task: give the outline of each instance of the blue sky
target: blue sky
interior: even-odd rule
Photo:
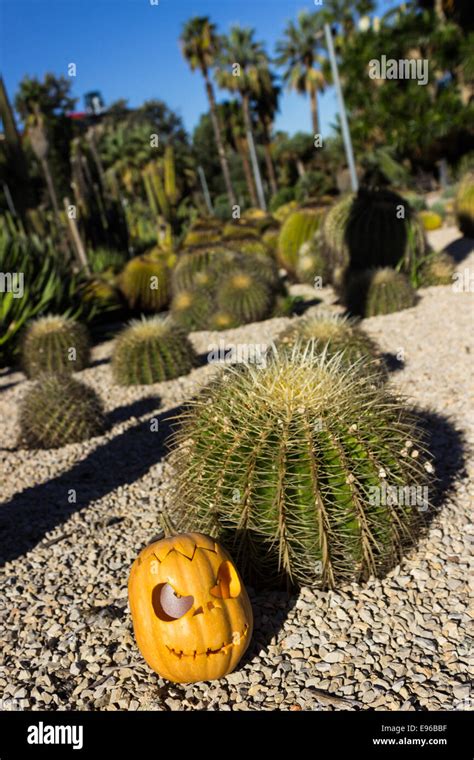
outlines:
[[[162,99],[182,117],[186,128],[191,131],[208,107],[201,75],[191,72],[180,53],[178,39],[184,22],[193,15],[209,15],[223,33],[234,23],[255,27],[257,38],[265,42],[267,51],[273,54],[276,41],[280,38],[288,20],[295,18],[300,9],[316,10],[313,0],[159,0],[159,5],[151,5],[152,0],[0,0],[0,67],[11,99],[24,74],[41,78],[47,71],[67,75],[67,65],[72,62],[76,64],[77,75],[73,80],[72,94],[79,98],[77,109],[82,110],[84,92],[100,89],[107,104],[121,97],[128,99],[130,106],[139,106],[145,99],[155,98]],[[311,127],[309,104],[303,96],[285,92],[275,127],[293,133],[300,130],[309,131]],[[333,89],[320,96],[322,132],[327,135],[335,115],[336,103]],[[217,97],[228,97],[224,92]],[[381,4],[386,9],[387,1]]]

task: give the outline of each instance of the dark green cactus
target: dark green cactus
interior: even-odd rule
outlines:
[[[188,290],[197,285],[208,285],[209,289],[219,274],[227,269],[231,266],[234,259],[234,254],[226,249],[219,247],[214,248],[212,247],[198,250],[180,255],[172,274],[172,289],[174,294],[178,293],[182,290]]]
[[[187,331],[200,330],[204,330],[208,328],[213,310],[215,306],[208,288],[205,284],[203,287],[195,286],[186,290],[180,290],[172,299],[170,310],[174,321]]]
[[[133,258],[129,261],[118,278],[118,285],[128,304],[132,310],[152,313],[161,311],[167,306],[170,295],[170,270],[167,255],[157,256],[144,255]]]
[[[453,276],[455,272],[455,261],[450,255],[444,252],[438,252],[427,257],[422,263],[418,275],[419,285],[422,287],[441,285],[449,285],[453,283]]]
[[[278,337],[277,346],[292,348],[299,342],[303,345],[314,343],[314,355],[318,356],[325,351],[329,358],[340,352],[342,365],[353,365],[360,360],[364,360],[361,366],[373,377],[376,382],[383,382],[387,380],[387,369],[377,344],[361,329],[357,321],[335,312],[323,310],[314,315],[292,320],[290,324]]]
[[[82,370],[88,366],[90,359],[90,342],[87,327],[73,320],[60,316],[46,316],[37,319],[31,323],[26,332],[22,344],[22,367],[29,378],[35,378],[44,373],[70,373]]]
[[[383,387],[369,383],[336,355],[332,359],[297,345],[292,352],[277,353],[262,367],[229,367],[199,394],[182,415],[173,458],[176,478],[175,501],[182,528],[200,531],[215,536],[228,546],[247,580],[265,584],[289,583],[333,587],[367,579],[371,575],[381,576],[398,561],[417,533],[421,509],[426,509],[426,491],[416,491],[417,500],[403,498],[404,489],[425,488],[432,470],[414,414]],[[395,488],[399,498],[385,500],[386,487]]]
[[[115,382],[121,385],[146,385],[166,381],[188,373],[197,363],[197,356],[185,332],[170,319],[157,316],[146,319],[135,320],[117,337],[112,360],[112,370]]]
[[[337,287],[341,287],[346,269],[363,270],[372,268],[399,267],[410,276],[428,250],[422,223],[411,209],[407,201],[393,191],[361,188],[357,194],[346,196],[327,213],[321,228],[323,250],[329,263],[333,284]]]
[[[238,325],[261,320],[270,316],[274,303],[274,294],[270,286],[257,276],[251,274],[247,268],[233,271],[221,280],[217,288],[217,303],[218,309],[227,313],[234,319]]]
[[[348,273],[344,289],[344,300],[350,312],[358,316],[368,317],[395,312],[414,306],[416,302],[416,293],[407,277],[402,273],[388,267],[387,268]]]
[[[68,375],[43,375],[35,385],[29,389],[21,404],[19,418],[22,443],[32,449],[42,448],[47,449],[60,447],[70,443],[79,442],[102,434],[107,427],[101,401],[93,389]]]

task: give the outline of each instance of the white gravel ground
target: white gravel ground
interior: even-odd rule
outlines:
[[[223,710],[288,709],[472,709],[474,702],[469,686],[469,656],[472,651],[472,610],[468,609],[468,575],[472,536],[472,447],[473,293],[446,287],[422,289],[419,302],[413,309],[364,321],[364,326],[391,358],[391,383],[429,414],[438,473],[447,492],[422,541],[386,578],[340,589],[338,593],[302,589],[298,595],[250,592],[256,618],[253,642],[239,670],[220,681],[186,686],[165,683],[146,666],[135,645],[127,603],[127,577],[134,556],[159,532],[157,517],[171,479],[163,444],[176,411],[217,369],[205,363],[186,377],[153,386],[125,389],[112,385],[108,361],[112,344],[104,343],[94,350],[95,365],[79,375],[102,395],[112,427],[104,436],[58,450],[32,452],[17,447],[16,407],[28,386],[21,372],[0,374],[0,456],[1,468],[0,553],[4,562],[0,608],[0,709],[219,709]],[[287,320],[275,319],[222,333],[195,333],[192,339],[198,351],[206,355],[213,341],[265,343],[275,336]],[[459,262],[459,271],[474,271],[474,253]],[[327,302],[335,301],[331,290],[318,294]],[[159,432],[149,430],[152,418],[160,419]],[[294,290],[315,296],[303,285]],[[465,240],[455,249],[465,255]],[[437,248],[452,242],[443,239]]]

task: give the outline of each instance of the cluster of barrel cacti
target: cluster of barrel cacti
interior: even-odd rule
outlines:
[[[172,281],[174,295],[171,304],[171,312],[176,322],[188,330],[211,329],[224,329],[267,318],[272,314],[277,298],[283,291],[276,264],[268,254],[260,253],[243,253],[224,247],[204,249],[181,255],[173,272]]]
[[[421,512],[427,507],[403,496],[404,489],[414,486],[423,493],[432,468],[416,416],[381,383],[372,382],[371,358],[347,364],[343,353],[330,354],[314,342],[298,341],[291,350],[283,346],[268,355],[265,366],[229,367],[197,396],[182,415],[172,460],[175,468],[175,499],[182,527],[214,535],[229,547],[248,581],[263,585],[302,584],[330,588],[384,573],[400,559],[403,549],[417,537]],[[387,486],[402,497],[385,499]]]

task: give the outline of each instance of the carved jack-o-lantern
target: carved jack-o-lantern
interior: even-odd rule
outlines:
[[[220,678],[233,670],[248,646],[252,632],[253,618],[250,602],[242,581],[229,555],[211,538],[199,533],[188,533],[159,540],[142,550],[132,567],[129,582],[129,599],[135,634],[140,651],[151,668],[164,678],[177,682],[191,682]]]

